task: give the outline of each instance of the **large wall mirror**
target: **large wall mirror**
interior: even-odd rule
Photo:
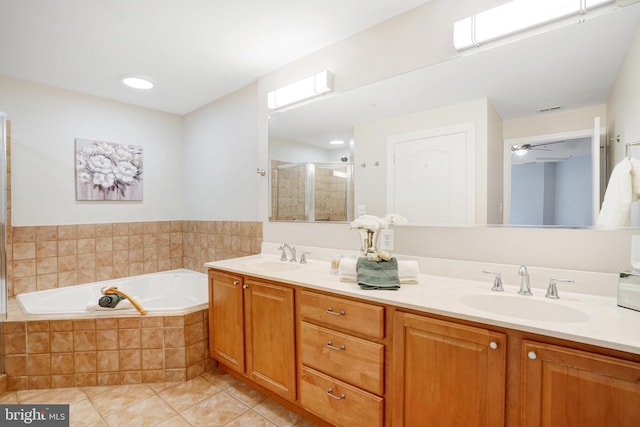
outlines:
[[[408,218],[411,224],[442,225],[442,224],[517,224],[562,227],[593,226],[610,167],[607,167],[606,149],[609,140],[603,128],[616,117],[608,117],[607,101],[629,49],[640,50],[640,43],[631,44],[640,24],[640,3],[593,17],[579,24],[573,24],[480,51],[474,50],[441,63],[339,94],[328,95],[315,102],[271,113],[269,123],[269,161],[271,162],[271,220],[348,221],[362,213],[383,216],[392,211]],[[569,176],[554,191],[556,202],[544,194],[534,197],[538,187],[548,186],[549,177]],[[332,213],[318,201],[335,195],[327,204],[337,208]],[[531,206],[533,198],[542,200],[542,205]],[[340,140],[342,145],[330,145],[330,141]],[[328,179],[320,185],[319,174]],[[535,181],[541,175],[547,184]],[[533,209],[542,213],[531,215]]]

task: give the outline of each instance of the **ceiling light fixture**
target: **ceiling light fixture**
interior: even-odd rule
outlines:
[[[343,145],[345,142],[342,140],[331,140],[329,143],[329,144],[334,145]]]
[[[518,156],[523,156],[527,154],[531,147],[531,145],[529,144],[524,144],[522,145],[512,145],[511,150],[512,154],[514,154]]]
[[[129,87],[137,89],[141,89],[146,90],[154,88],[154,83],[150,80],[140,76],[126,75],[122,76],[121,80],[123,84]]]
[[[478,46],[481,44],[537,27],[565,18],[573,16],[583,15],[588,11],[606,4],[614,2],[614,0],[513,0],[480,13],[475,14],[454,23],[454,46],[458,51]]]
[[[333,74],[329,71],[323,71],[314,75],[275,90],[268,93],[268,109],[277,109],[333,91]]]

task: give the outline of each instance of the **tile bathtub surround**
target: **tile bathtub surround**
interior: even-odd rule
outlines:
[[[263,426],[282,427],[286,426],[313,427],[312,423],[308,421],[221,371],[214,368],[186,382],[178,383],[168,382],[111,386],[96,386],[40,390],[13,391],[0,394],[0,404],[70,404],[70,426],[132,426],[149,425],[173,427],[197,425],[216,426]]]
[[[258,222],[214,221],[159,221],[145,222],[13,227],[9,229],[7,257],[8,295],[13,296],[21,293],[49,289],[181,268],[204,272],[205,262],[259,253],[262,240],[262,224]]]
[[[180,316],[162,316],[107,318],[67,320],[8,321],[3,323],[4,333],[5,365],[8,390],[23,390],[149,383],[192,379],[204,373],[213,362],[208,356],[208,311],[206,309]]]
[[[183,230],[183,252],[184,268],[205,273],[204,263],[214,260],[221,260],[261,253],[263,227],[261,222],[221,221],[184,221]]]

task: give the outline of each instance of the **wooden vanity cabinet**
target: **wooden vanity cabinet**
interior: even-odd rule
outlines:
[[[229,368],[243,374],[245,370],[244,310],[244,293],[243,288],[244,280],[242,276],[234,275],[216,271],[209,271],[209,306],[210,356]]]
[[[378,305],[302,290],[299,293],[299,306],[300,402],[304,408],[337,426],[382,426],[384,422],[384,383],[385,345],[379,341],[385,337],[385,308]]]
[[[560,426],[603,427],[634,427],[640,425],[640,364],[633,362],[579,350],[527,340],[522,341],[522,380],[521,427]]]
[[[630,355],[573,342],[460,320],[439,317],[394,307],[211,269],[209,273],[210,310],[210,355],[229,370],[283,399],[288,406],[322,425],[375,427],[384,425],[399,426],[531,427],[632,427],[640,426],[640,355]]]
[[[506,334],[403,312],[396,312],[394,316],[393,336],[392,391],[392,426],[442,426],[489,427],[504,426],[505,412],[506,350]]]
[[[210,286],[210,350],[211,356],[225,366],[248,377],[256,383],[289,400],[296,400],[295,330],[294,289],[264,281],[210,270],[209,276]]]

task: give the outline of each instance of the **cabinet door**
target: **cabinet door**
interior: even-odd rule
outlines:
[[[406,313],[396,313],[394,317],[392,389],[392,423],[397,426],[440,426],[491,427],[504,425],[506,358],[506,338],[504,334]]]
[[[209,307],[210,331],[210,355],[224,365],[238,372],[243,373],[245,368],[244,349],[244,330],[242,277],[230,275],[211,271],[209,275],[210,302]]]
[[[529,341],[523,341],[523,376],[522,427],[540,426],[627,427],[640,425],[640,364],[577,350]]]
[[[296,395],[295,344],[294,289],[247,279],[245,283],[245,319],[247,375],[256,382],[288,399],[295,400]]]

